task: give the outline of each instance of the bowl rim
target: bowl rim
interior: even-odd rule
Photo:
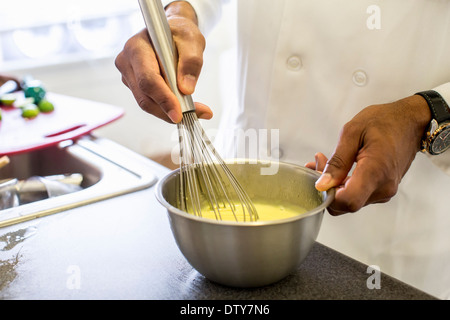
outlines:
[[[326,191],[320,192],[327,195],[324,201],[318,206],[311,210],[293,217],[282,219],[259,221],[249,221],[245,222],[241,221],[225,220],[219,220],[200,217],[183,211],[173,206],[163,197],[162,190],[164,184],[167,180],[180,171],[180,167],[168,173],[158,181],[155,187],[155,195],[160,204],[165,207],[169,214],[173,213],[181,217],[195,221],[224,226],[237,226],[248,227],[274,225],[281,224],[303,219],[323,212],[331,203],[334,199],[336,190],[332,188]],[[282,165],[294,167],[318,178],[320,177],[321,173],[315,170],[307,168],[298,164],[290,163],[290,162],[256,159],[241,159],[236,158],[224,160],[226,164],[235,163],[266,164],[277,162]]]

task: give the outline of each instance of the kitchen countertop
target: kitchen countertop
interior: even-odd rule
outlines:
[[[156,200],[153,187],[11,226],[0,228],[0,299],[151,299],[155,300],[272,299],[434,299],[425,293],[386,275],[381,274],[380,288],[369,289],[367,284],[371,273],[366,266],[317,242],[306,259],[295,273],[275,284],[261,288],[249,289],[238,289],[221,286],[207,280],[190,266],[178,249],[172,235],[166,211]],[[148,159],[148,167],[160,178],[169,170]]]

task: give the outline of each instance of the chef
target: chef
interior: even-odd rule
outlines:
[[[269,145],[267,155],[283,161],[301,164],[323,172],[315,187],[320,190],[337,187],[336,198],[324,218],[318,241],[368,265],[377,266],[381,271],[440,298],[450,299],[450,151],[444,152],[450,140],[446,123],[450,118],[448,106],[450,99],[450,1],[400,0],[341,1],[329,0],[304,1],[300,0],[237,0],[237,83],[237,94],[236,103],[226,106],[222,113],[221,126],[215,144],[226,159],[238,155],[246,139],[229,139],[251,130],[265,129],[277,132],[278,143]],[[186,94],[192,94],[200,74],[205,38],[220,16],[223,3],[219,0],[164,1],[164,5],[179,54],[178,83],[180,90]],[[128,41],[116,60],[123,82],[130,88],[141,108],[169,122],[179,122],[182,118],[178,103],[161,77],[147,34],[144,29]],[[199,102],[196,110],[200,118],[212,118],[212,110]]]

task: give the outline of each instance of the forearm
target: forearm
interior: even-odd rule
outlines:
[[[411,120],[411,126],[415,127],[417,132],[419,141],[418,146],[419,150],[421,147],[421,143],[423,136],[428,128],[429,124],[431,120],[431,113],[428,105],[425,99],[418,95],[412,95],[412,96],[399,100],[397,106],[402,109],[402,113],[403,113],[405,117],[409,117]]]

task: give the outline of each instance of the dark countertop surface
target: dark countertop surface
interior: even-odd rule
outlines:
[[[370,289],[374,273],[364,265],[317,242],[306,259],[295,273],[273,285],[252,289],[239,289],[226,287],[210,282],[191,267],[179,251],[173,238],[165,209],[155,200],[154,186],[146,189],[11,226],[0,228],[0,299],[128,299],[176,300],[253,299],[277,300],[290,299],[433,299],[435,298],[386,275],[381,274],[380,287]],[[148,167],[160,177],[169,171],[149,160]]]

